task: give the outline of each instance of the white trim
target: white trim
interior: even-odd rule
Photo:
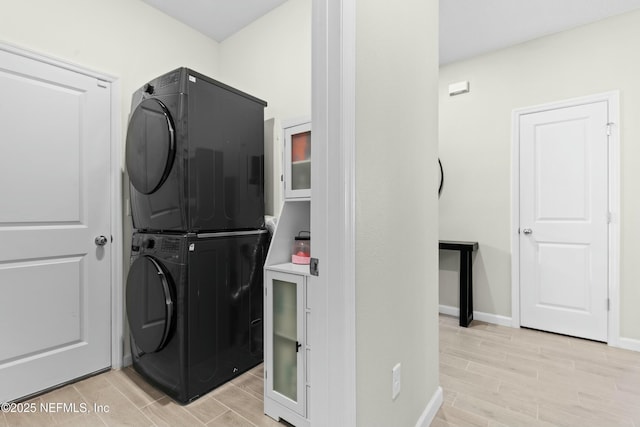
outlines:
[[[123,312],[122,271],[123,245],[122,238],[122,164],[121,157],[121,118],[120,83],[117,77],[92,70],[72,64],[63,60],[44,55],[22,47],[0,42],[0,49],[7,52],[101,80],[110,83],[111,123],[110,150],[111,198],[110,202],[111,206],[110,218],[113,241],[111,245],[111,306],[112,310],[111,341],[111,368],[118,368],[122,366],[123,348]]]
[[[343,197],[345,202],[342,234],[344,263],[343,268],[343,282],[339,285],[344,289],[336,297],[344,299],[344,338],[346,359],[344,363],[344,381],[337,386],[345,389],[342,394],[345,425],[356,425],[356,240],[356,57],[356,0],[349,0],[342,3],[342,40],[341,53],[342,57],[341,80],[341,90],[342,116],[339,120],[342,125],[341,134],[344,177],[342,178],[344,193]]]
[[[511,244],[512,304],[512,321],[511,326],[515,328],[520,328],[520,291],[519,280],[520,274],[519,251],[519,231],[520,205],[520,169],[519,165],[520,155],[519,132],[519,121],[520,115],[515,110],[512,114],[512,148],[511,174],[512,208],[511,231],[512,240]]]
[[[311,121],[311,117],[309,116],[300,116],[298,117],[283,119],[280,121],[281,125],[281,130],[284,129],[293,127],[312,122]]]
[[[309,327],[309,339],[313,344],[313,352],[309,368],[312,381],[312,393],[309,404],[313,427],[331,425],[329,421],[331,409],[337,405],[331,401],[329,367],[333,362],[328,357],[337,357],[329,351],[329,337],[328,300],[330,291],[328,277],[334,267],[330,265],[328,245],[328,221],[327,166],[329,131],[329,126],[327,114],[329,99],[328,68],[328,37],[329,31],[328,0],[312,0],[312,119],[313,157],[311,165],[312,195],[314,202],[311,206],[310,219],[310,229],[314,237],[314,256],[319,258],[319,277],[309,277],[309,297],[314,300],[312,304],[313,315]]]
[[[519,208],[520,195],[519,190],[520,167],[519,162],[519,122],[522,115],[589,103],[606,101],[608,106],[608,121],[613,124],[609,142],[608,186],[609,200],[609,211],[612,215],[612,220],[609,227],[608,262],[608,289],[610,301],[610,308],[608,316],[608,344],[612,346],[619,346],[621,342],[619,321],[620,309],[619,293],[620,289],[620,153],[620,137],[619,90],[607,92],[524,108],[515,109],[512,114],[512,222],[511,226],[512,240],[511,246],[512,286],[512,327],[520,327],[520,268],[519,237],[518,233],[520,213]]]
[[[119,368],[124,368],[132,365],[132,357],[131,353],[130,353],[125,356],[124,355],[122,362],[122,366]]]
[[[313,319],[322,319],[312,328],[313,342],[313,361],[310,367],[313,380],[311,406],[311,423],[318,426],[333,425],[356,426],[355,253],[355,42],[356,0],[312,0],[312,129],[314,141],[312,167],[312,179],[311,228],[314,235],[314,251],[320,259],[320,277],[309,277],[309,287],[322,294],[314,302]]]
[[[108,82],[112,82],[116,80],[116,77],[79,66],[51,56],[44,55],[29,49],[17,45],[13,45],[3,41],[0,41],[0,50],[15,54],[27,58],[48,64],[71,71]]]
[[[442,314],[451,316],[455,317],[459,317],[459,308],[457,307],[449,306],[440,304],[439,307],[439,313]],[[474,311],[474,315],[475,317],[475,313]]]
[[[609,210],[611,214],[611,221],[609,225],[609,300],[610,307],[608,319],[608,344],[614,346],[620,346],[620,253],[621,185],[620,130],[619,91],[615,91],[608,94],[609,121],[611,122],[611,134],[609,138]]]
[[[616,347],[624,349],[633,351],[640,352],[640,340],[633,339],[620,337],[616,346]]]
[[[422,414],[416,423],[416,427],[426,427],[430,426],[443,402],[443,390],[441,386],[439,386],[430,400]]]
[[[112,353],[111,360],[113,369],[121,368],[124,363],[124,326],[123,263],[124,244],[123,223],[123,197],[122,190],[124,167],[122,163],[122,145],[121,140],[122,130],[121,115],[122,105],[120,97],[121,89],[120,79],[112,78],[111,83],[111,178],[111,201],[112,205],[111,214],[111,232],[112,236],[111,253],[112,267],[111,271],[112,291],[112,345],[111,349]]]
[[[512,326],[512,318],[510,317],[495,314],[476,311],[474,311],[473,316],[474,320],[476,320],[498,325],[510,327]],[[443,305],[439,305],[439,313],[456,317],[459,317],[459,308],[451,306]]]

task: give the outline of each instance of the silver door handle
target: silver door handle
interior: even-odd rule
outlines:
[[[107,239],[105,236],[101,235],[102,236],[97,236],[94,241],[97,246],[103,246],[107,243]]]
[[[521,231],[526,235],[532,234],[532,229],[528,228],[526,228]]]

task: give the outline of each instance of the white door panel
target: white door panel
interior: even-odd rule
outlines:
[[[559,123],[538,124],[535,129],[535,151],[534,155],[536,160],[536,221],[570,220],[588,220],[588,210],[589,183],[587,174],[589,166],[587,162],[588,148],[584,145],[589,141],[585,137],[585,124],[583,118]]]
[[[588,314],[590,303],[589,287],[583,286],[589,279],[587,272],[591,270],[590,263],[590,250],[588,244],[573,244],[539,243],[537,264],[540,271],[538,282],[534,285],[538,288],[539,294],[537,298],[540,307],[580,310]]]
[[[0,304],[0,311],[21,328],[9,328],[4,338],[13,345],[4,345],[0,350],[0,360],[11,360],[27,354],[40,353],[55,347],[80,341],[82,328],[80,320],[80,300],[76,297],[81,294],[82,257],[68,257],[55,259],[9,263],[0,267],[0,283],[4,283],[3,290],[3,298]],[[39,317],[47,318],[47,323],[39,324],[31,321]],[[39,299],[33,296],[39,294]]]
[[[603,101],[522,115],[520,121],[520,230],[530,229],[531,233],[520,233],[520,250],[521,322],[523,326],[603,341],[607,341],[607,300],[608,292],[607,269],[608,251],[607,210],[608,204],[607,181],[607,103]]]
[[[0,143],[0,259],[0,324],[5,325],[0,355],[0,402],[16,399],[110,366],[111,325],[110,282],[111,260],[108,246],[96,246],[94,240],[97,235],[110,236],[110,91],[105,83],[85,75],[12,53],[0,51],[0,122],[4,133]]]

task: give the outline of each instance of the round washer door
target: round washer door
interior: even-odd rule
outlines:
[[[147,98],[137,106],[132,115],[128,126],[126,142],[126,164],[131,183],[136,190],[143,194],[152,194],[160,188],[169,175],[175,156],[175,131],[172,118],[168,109],[160,100],[153,98]]]
[[[174,317],[174,309],[175,305],[172,296],[169,278],[157,260],[149,256],[142,256],[132,264],[127,278],[126,301],[126,308],[130,331],[137,346],[146,353],[152,353],[161,350],[168,340]]]

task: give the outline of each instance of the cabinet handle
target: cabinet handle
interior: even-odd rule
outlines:
[[[301,348],[302,344],[297,341],[296,342],[296,353],[298,353],[300,348]]]

